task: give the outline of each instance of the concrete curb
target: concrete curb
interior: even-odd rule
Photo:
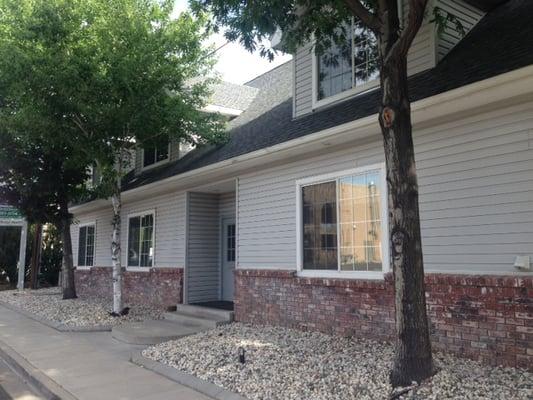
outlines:
[[[0,339],[0,357],[20,376],[38,391],[42,395],[48,400],[78,400],[73,395],[42,372]]]
[[[112,326],[92,326],[82,327],[70,326],[60,323],[42,318],[41,317],[31,313],[13,305],[0,300],[0,305],[10,310],[18,313],[26,317],[56,330],[60,332],[76,332],[80,333],[89,332],[107,332],[112,330]]]
[[[147,358],[143,357],[141,352],[134,352],[131,356],[131,362],[141,367],[145,368],[187,387],[191,388],[216,400],[247,400],[246,398],[236,393],[231,392],[212,383],[201,379],[180,371],[174,368],[159,362],[154,361]]]

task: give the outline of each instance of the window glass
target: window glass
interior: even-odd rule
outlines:
[[[95,227],[88,224],[88,226],[79,227],[78,252],[78,266],[92,266],[94,261]]]
[[[236,231],[235,224],[231,224],[227,225],[227,241],[226,260],[229,262],[233,262],[235,261],[236,245]]]
[[[372,31],[364,27],[358,22],[352,21],[349,27],[347,27],[346,41],[342,44],[333,44],[330,49],[317,56],[318,100],[326,98],[362,85],[378,78],[379,74],[378,55],[378,48],[376,38]]]
[[[79,235],[78,256],[78,265],[81,266],[85,266],[86,252],[86,227],[80,227],[79,231]]]
[[[140,254],[140,217],[133,217],[129,219],[128,242],[128,266],[139,266]]]
[[[166,141],[162,141],[152,145],[146,145],[143,150],[143,168],[165,160],[169,158],[169,144],[168,140]]]
[[[128,266],[134,266],[149,267],[153,265],[154,249],[153,243],[154,231],[154,214],[148,214],[129,218],[128,245]]]
[[[315,269],[326,270],[337,269],[337,229],[336,222],[337,218],[336,203],[336,182],[328,182],[319,184],[302,187],[303,220],[303,269]]]
[[[363,173],[340,178],[335,181],[306,186],[302,188],[303,253],[303,269],[335,270],[346,271],[382,271],[381,243],[382,239],[381,202],[381,186],[380,171],[371,171]]]

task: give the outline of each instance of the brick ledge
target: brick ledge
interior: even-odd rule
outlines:
[[[528,288],[533,289],[533,276],[489,275],[491,274],[475,275],[454,274],[446,273],[425,273],[425,285],[445,285],[471,287],[489,287],[512,288]],[[359,279],[353,279],[310,277],[298,277],[296,270],[258,269],[236,269],[236,275],[240,277],[244,277],[290,279],[296,280],[298,284],[350,287],[370,287],[374,288],[383,287],[393,283],[393,278],[392,273],[385,274],[385,279],[382,281]]]

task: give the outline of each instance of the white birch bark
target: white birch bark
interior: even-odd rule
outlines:
[[[111,199],[113,210],[113,221],[112,225],[113,229],[112,234],[111,248],[112,270],[113,292],[113,313],[120,314],[123,309],[123,302],[122,295],[123,279],[121,259],[121,182],[122,160],[122,153],[119,156],[115,187]]]

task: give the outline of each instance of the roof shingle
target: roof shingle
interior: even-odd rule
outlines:
[[[136,177],[131,174],[125,177],[123,188],[127,190],[195,169],[284,142],[374,114],[378,111],[380,93],[379,89],[360,94],[350,99],[296,119],[292,116],[291,81],[292,77],[291,64],[288,62],[253,81],[262,88],[246,111],[232,122],[229,141],[224,145],[200,148],[191,152],[181,159],[157,169],[150,170]],[[530,20],[533,15],[533,0],[511,0],[489,12],[450,52],[435,68],[417,74],[409,78],[410,100],[416,101],[523,67],[533,64],[533,52],[531,48],[533,41],[533,25]]]

